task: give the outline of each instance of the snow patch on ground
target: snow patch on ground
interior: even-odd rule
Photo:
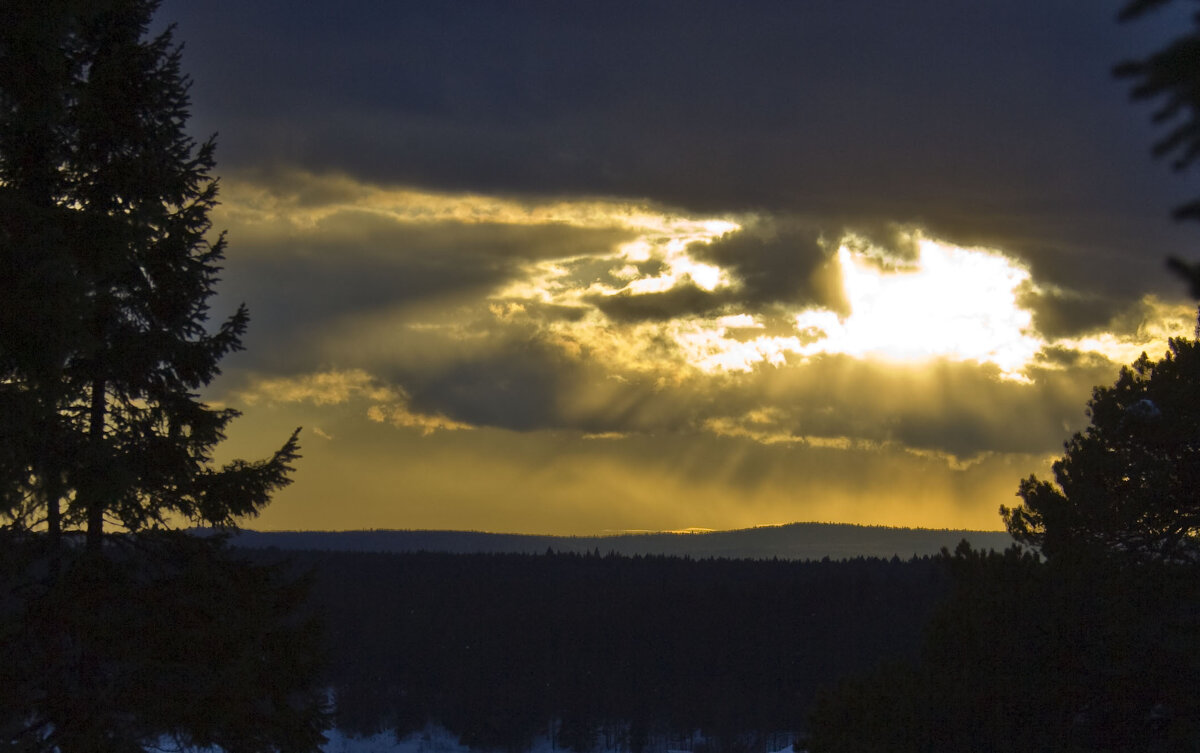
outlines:
[[[480,753],[460,744],[457,736],[437,725],[430,725],[421,731],[410,734],[398,740],[392,732],[383,732],[367,737],[349,736],[336,729],[326,732],[328,741],[323,747],[324,753]],[[534,740],[528,753],[571,753],[566,749],[555,746],[549,738],[541,736]],[[771,753],[803,753],[789,745]],[[596,753],[620,753],[620,751],[598,748]],[[665,753],[691,753],[685,750],[679,751],[669,750]]]

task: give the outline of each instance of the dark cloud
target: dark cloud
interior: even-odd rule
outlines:
[[[315,227],[289,235],[258,237],[232,229],[226,275],[220,287],[220,301],[249,303],[253,319],[250,340],[266,359],[275,350],[295,351],[296,341],[311,338],[313,329],[338,317],[460,296],[483,296],[520,274],[522,263],[549,258],[609,253],[614,245],[630,237],[625,231],[568,227],[564,225],[465,224],[449,222],[422,224],[401,223],[368,212],[343,210],[321,221]],[[578,318],[579,312],[562,310],[563,317]]]
[[[475,355],[467,355],[440,366],[406,365],[392,370],[395,380],[411,397],[411,408],[423,413],[440,414],[469,425],[523,432],[544,430],[595,433],[674,433],[697,428],[709,399],[693,386],[665,391],[652,376],[615,379],[602,365],[566,356],[560,349],[536,336],[524,340],[514,339]],[[492,339],[512,337],[512,333],[496,333]]]
[[[943,453],[966,459],[981,453],[1052,453],[1069,434],[1067,427],[1078,427],[1084,419],[1083,407],[1091,385],[1111,381],[1118,367],[1104,360],[1069,371],[1035,370],[1032,385],[999,379],[996,369],[967,362],[943,362],[917,368],[892,367],[841,356],[814,358],[801,369],[761,368],[734,391],[724,394],[707,409],[734,419],[737,425],[758,434],[881,443],[897,442],[900,446]],[[767,410],[765,418],[753,415]]]
[[[1097,296],[1087,297],[1067,292],[1037,292],[1027,291],[1019,297],[1019,304],[1032,312],[1034,328],[1047,339],[1071,338],[1099,330],[1111,321],[1114,312],[1123,302]]]
[[[421,222],[401,221],[373,211],[348,208],[334,210],[314,222],[313,226],[297,230],[293,236],[266,242],[252,240],[238,252],[240,256],[259,257],[286,255],[293,258],[325,258],[340,259],[352,264],[357,259],[383,262],[417,260],[450,266],[465,265],[492,267],[512,261],[530,261],[553,258],[608,254],[617,243],[633,238],[632,232],[609,228],[582,228],[548,222],[537,224],[521,224],[502,222]]]
[[[557,422],[555,399],[568,375],[561,373],[565,362],[550,350],[529,343],[513,346],[505,351],[479,360],[454,364],[448,369],[409,382],[406,386],[411,395],[413,409],[428,413],[442,413],[453,419],[477,426],[499,427],[519,431],[553,428]]]
[[[222,162],[239,168],[272,163],[339,171],[388,183],[505,193],[641,196],[709,212],[757,209],[859,217],[877,223],[915,223],[1013,246],[1039,265],[1072,267],[1079,288],[1170,285],[1157,260],[1170,253],[1187,254],[1190,236],[1170,231],[1165,213],[1188,191],[1146,156],[1153,130],[1110,75],[1112,65],[1170,34],[1170,18],[1125,27],[1113,23],[1116,2],[1085,7],[1065,0],[1028,4],[918,0],[898,4],[749,2],[477,3],[392,3],[362,0],[337,5],[219,1],[202,5],[167,1],[160,16],[179,22],[179,36],[188,42],[186,64],[195,77],[196,129],[222,131]],[[1155,272],[1128,277],[1136,264]]]
[[[540,430],[659,435],[694,434],[700,430],[770,442],[802,439],[854,444],[891,445],[967,459],[986,453],[1044,454],[1054,452],[1068,436],[1085,422],[1084,405],[1092,385],[1115,379],[1117,366],[1103,359],[1077,359],[1070,371],[1059,368],[1034,369],[1032,384],[1000,379],[995,368],[969,363],[948,362],[902,369],[842,356],[815,357],[802,368],[761,367],[752,372],[687,378],[665,388],[656,374],[629,374],[615,380],[610,371],[583,358],[569,358],[550,344],[535,338],[433,368],[395,370],[394,379],[412,398],[412,407],[419,412],[446,416],[462,423],[524,432]]]
[[[738,294],[739,304],[755,311],[765,305],[788,302],[802,305],[816,305],[842,312],[846,310],[836,266],[831,263],[830,252],[819,243],[820,230],[807,223],[780,219],[760,221],[739,232],[729,234],[707,245],[695,244],[693,254],[699,259],[712,262],[730,269],[743,285]]]
[[[807,303],[846,313],[829,244],[850,229],[901,261],[914,255],[907,227],[958,245],[998,248],[1025,261],[1036,285],[1023,299],[1047,336],[1080,334],[1100,324],[1133,333],[1156,312],[1138,309],[1146,292],[1183,293],[1161,266],[1166,255],[1193,256],[1194,229],[1169,224],[1168,210],[1195,192],[1147,157],[1156,134],[1109,71],[1174,34],[1163,20],[1122,28],[1111,21],[1121,0],[1082,5],[1072,0],[938,0],[811,2],[748,0],[477,1],[297,3],[283,0],[165,0],[158,21],[177,21],[186,70],[195,78],[192,127],[200,136],[219,130],[220,171],[268,185],[289,212],[360,203],[376,186],[477,193],[510,199],[613,198],[703,216],[755,216],[743,229],[690,253],[724,267],[741,285],[709,293],[687,284],[653,295],[509,300],[489,299],[533,263],[562,258],[566,285],[620,287],[626,279],[604,255],[629,234],[545,224],[400,223],[369,212],[342,210],[308,225],[232,223],[229,262],[218,307],[246,299],[254,316],[246,353],[229,360],[246,378],[355,367],[411,396],[410,410],[484,428],[419,436],[419,429],[369,423],[347,406],[304,406],[338,440],[306,454],[303,480],[287,491],[308,506],[295,527],[444,526],[580,532],[605,527],[735,526],[809,518],[945,525],[975,503],[993,525],[998,502],[1011,502],[1017,480],[1081,424],[1089,386],[1112,382],[1117,367],[1102,358],[1052,348],[1026,384],[1003,380],[995,367],[949,362],[907,368],[840,356],[790,357],[785,366],[758,365],[750,373],[695,374],[665,330],[630,346],[621,336],[677,316],[749,312],[767,327],[726,333],[733,339],[795,334],[788,313]],[[350,490],[365,512],[357,519],[313,517]],[[590,305],[606,314],[612,342],[589,342]],[[984,460],[951,474],[941,456]],[[587,433],[624,435],[623,440],[582,440]],[[279,427],[300,424],[279,408]]]
[[[1043,349],[1038,358],[1047,368],[1057,370],[1068,370],[1085,369],[1101,378],[1096,383],[1111,381],[1110,377],[1115,374],[1119,366],[1103,356],[1093,352],[1083,352],[1058,346],[1050,346]]]
[[[711,314],[727,304],[730,296],[705,290],[690,283],[677,285],[666,292],[633,295],[625,291],[612,295],[589,296],[586,300],[595,306],[612,320],[624,323],[643,321],[663,321],[686,316]]]

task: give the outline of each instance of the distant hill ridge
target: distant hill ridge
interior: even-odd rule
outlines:
[[[659,555],[740,559],[840,560],[858,557],[908,558],[936,554],[944,547],[952,550],[964,537],[977,549],[1003,550],[1014,542],[1006,532],[953,529],[928,529],[805,522],[726,531],[634,533],[594,536],[534,535],[436,530],[270,531],[243,530],[232,537],[231,543],[238,547],[296,550],[379,552],[514,553],[540,554],[547,551],[633,555]]]

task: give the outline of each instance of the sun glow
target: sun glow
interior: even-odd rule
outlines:
[[[917,241],[918,256],[911,260],[893,260],[848,238],[840,245],[835,258],[850,311],[845,317],[827,308],[809,308],[794,314],[794,334],[745,335],[764,326],[749,314],[678,322],[671,333],[687,361],[703,372],[748,371],[758,364],[786,365],[789,355],[802,358],[831,354],[905,362],[945,359],[995,364],[1004,379],[1025,380],[1024,372],[1045,344],[1032,329],[1032,313],[1020,305],[1017,292],[1031,279],[1028,269],[1010,258],[992,250],[961,248],[922,238]]]
[[[1032,313],[1021,305],[1018,292],[1032,280],[1028,268],[1010,257],[991,249],[961,248],[918,236],[914,259],[897,259],[848,235],[839,245],[832,262],[837,266],[849,312],[843,316],[828,308],[810,307],[792,312],[793,332],[767,332],[760,315],[728,308],[710,316],[685,315],[648,326],[670,342],[683,362],[704,373],[748,372],[760,365],[783,366],[790,360],[832,354],[904,362],[944,359],[994,364],[1004,379],[1021,380],[1046,343],[1033,330]],[[606,281],[595,281],[584,287],[572,266],[585,260],[542,262],[523,283],[508,287],[501,295],[583,304],[585,295],[644,295],[666,292],[689,283],[702,290],[737,289],[739,281],[726,269],[696,260],[688,249],[738,227],[730,223],[679,222],[668,227],[656,222],[653,230],[616,248]],[[576,341],[620,338],[617,325],[595,313],[569,325]],[[654,369],[654,362],[639,359],[638,370]],[[602,352],[606,348],[591,346],[589,352]]]
[[[1068,339],[1048,341],[1037,332],[1027,298],[1045,294],[1024,264],[996,249],[959,247],[927,237],[916,227],[902,232],[902,248],[881,248],[853,232],[829,240],[822,274],[829,271],[827,300],[816,301],[811,291],[799,291],[793,300],[758,301],[743,279],[745,266],[715,261],[724,257],[704,252],[705,246],[753,228],[762,218],[751,215],[704,217],[663,206],[608,199],[544,200],[435,192],[365,184],[334,176],[287,174],[273,184],[238,179],[227,184],[222,219],[238,237],[324,238],[328,248],[361,240],[351,235],[365,218],[398,227],[455,228],[472,225],[531,226],[613,231],[611,245],[573,246],[502,260],[510,273],[474,304],[458,300],[456,304],[510,330],[529,328],[573,358],[599,362],[616,375],[653,374],[660,384],[675,384],[694,375],[747,373],[760,368],[786,368],[826,354],[907,364],[944,360],[990,365],[1005,380],[1029,381],[1037,368],[1057,368],[1048,350],[1094,353],[1125,364],[1145,349],[1160,353],[1168,336],[1190,330],[1191,308],[1146,299],[1140,323],[1116,322]],[[476,325],[454,329],[454,338],[480,337],[489,328]],[[278,253],[290,244],[274,242],[265,253]],[[424,325],[415,320],[403,324],[410,331]],[[798,260],[813,250],[796,250]]]
[[[797,328],[818,338],[802,349],[803,353],[831,352],[904,361],[940,358],[996,364],[1006,378],[1019,378],[1021,370],[1030,364],[1044,343],[1032,331],[1032,314],[1018,303],[1018,289],[1031,278],[1028,270],[1013,260],[996,252],[980,249],[964,249],[921,238],[918,257],[913,264],[885,270],[867,256],[842,245],[836,253],[851,314],[842,320],[823,310],[803,312],[796,317]]]

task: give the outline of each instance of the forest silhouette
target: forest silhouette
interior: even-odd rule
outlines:
[[[560,748],[586,753],[606,745],[638,753],[671,747],[755,752],[777,749],[805,730],[807,710],[821,687],[880,662],[916,657],[921,630],[949,583],[936,557],[807,561],[710,559],[589,553],[495,554],[303,552],[260,549],[254,559],[313,573],[312,607],[325,615],[331,655],[326,681],[336,700],[335,724],[345,734],[408,736],[437,723],[476,750],[526,751],[540,737]]]

